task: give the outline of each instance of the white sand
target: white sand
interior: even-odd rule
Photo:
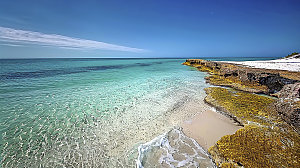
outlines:
[[[191,119],[184,122],[181,126],[183,129],[184,134],[194,139],[206,150],[210,147],[214,145],[220,138],[226,135],[234,134],[238,129],[242,128],[243,127],[237,125],[234,121],[223,115],[215,111],[211,110],[205,110],[200,113]]]
[[[260,61],[245,61],[241,62],[235,61],[221,61],[235,64],[238,64],[251,67],[258,68],[270,69],[285,70],[291,71],[300,72],[300,58],[295,58],[300,56],[300,54],[296,55],[292,56],[294,57],[288,58],[278,59],[274,60]]]

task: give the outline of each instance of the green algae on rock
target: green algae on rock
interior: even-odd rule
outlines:
[[[255,167],[260,168],[267,167],[265,168],[274,167],[298,167],[300,162],[300,152],[299,154],[300,146],[300,139],[298,134],[292,131],[288,132],[281,131],[278,127],[272,129],[272,128],[263,127],[255,125],[246,125],[245,127],[238,130],[235,134],[222,137],[217,143],[209,149],[210,154],[213,156],[216,162],[219,167],[247,167],[251,168]]]
[[[242,82],[239,78],[234,76],[230,76],[226,77],[218,75],[210,75],[212,76],[206,77],[206,78],[209,83],[213,85],[224,86],[231,87],[236,89],[245,91],[255,93],[266,93],[268,89],[267,86],[263,85],[258,84],[260,83],[252,82]]]
[[[245,126],[245,127],[238,130],[235,134],[222,137],[217,143],[217,144],[209,148],[209,152],[213,157],[219,167],[238,167],[242,166],[247,167],[295,167],[300,164],[300,136],[291,126],[287,124],[277,115],[273,104],[277,101],[275,98],[229,89],[218,87],[205,88],[207,95],[205,101],[216,108],[221,110],[237,120]]]
[[[205,101],[209,104],[217,108],[226,113],[230,116],[234,118],[239,122],[244,125],[250,122],[254,122],[259,124],[263,123],[266,125],[270,125],[275,122],[280,122],[280,118],[275,115],[276,111],[274,109],[272,105],[276,100],[275,98],[254,94],[246,92],[242,92],[237,90],[218,87],[210,87],[205,89],[207,95]]]

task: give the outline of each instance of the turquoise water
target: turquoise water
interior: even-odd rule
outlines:
[[[180,64],[185,60],[167,59],[125,59],[121,60],[105,59],[42,59],[38,60],[1,60],[0,114],[1,148],[1,163],[3,167],[57,167],[64,166],[68,167],[93,166],[115,166],[119,164],[130,166],[134,165],[135,149],[139,144],[147,141],[160,134],[173,125],[167,122],[167,113],[175,105],[186,100],[189,93],[203,92],[199,86],[205,86],[204,82],[196,82],[203,79],[203,74]]]
[[[203,88],[208,86],[204,80],[205,73],[199,72],[193,68],[180,65],[185,59],[29,59],[25,60],[0,60],[0,135],[1,167],[114,167],[119,166],[134,167],[137,156],[137,147],[168,130],[179,123],[191,114],[187,114],[183,109],[175,111],[189,102],[202,102],[204,95]]]

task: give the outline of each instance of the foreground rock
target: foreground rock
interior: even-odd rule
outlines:
[[[297,167],[300,163],[300,155],[299,151],[300,147],[300,137],[293,127],[284,122],[281,117],[278,117],[275,106],[277,99],[260,95],[229,89],[217,87],[212,87],[210,88],[206,88],[207,96],[205,99],[206,102],[219,109],[239,122],[245,127],[240,129],[235,134],[223,136],[215,145],[209,148],[209,152],[213,157],[219,167],[261,167]]]

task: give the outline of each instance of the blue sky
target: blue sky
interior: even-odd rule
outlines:
[[[294,0],[172,0],[132,0],[128,1],[120,0],[94,1],[88,0],[84,1],[42,0],[0,0],[0,58],[24,58],[93,57],[101,58],[114,57],[245,57],[254,56],[258,57],[281,56],[300,51],[300,0]]]

